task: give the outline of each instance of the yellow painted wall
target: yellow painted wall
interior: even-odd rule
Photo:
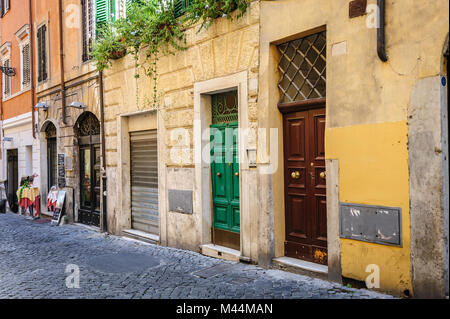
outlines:
[[[260,127],[275,127],[282,131],[282,117],[277,108],[280,94],[276,84],[280,77],[277,66],[279,56],[276,47],[280,43],[311,34],[322,28],[327,32],[327,105],[326,158],[339,161],[339,199],[343,202],[398,207],[402,208],[403,248],[366,243],[350,240],[341,240],[341,263],[343,276],[363,281],[369,275],[365,271],[367,264],[378,264],[381,269],[381,289],[402,293],[406,289],[412,291],[411,278],[408,141],[407,116],[413,88],[421,78],[439,75],[441,68],[442,50],[448,34],[449,14],[449,2],[445,0],[428,1],[422,0],[387,1],[386,16],[386,36],[389,61],[385,64],[378,59],[376,48],[376,29],[366,28],[367,16],[349,19],[349,0],[281,0],[277,1],[261,1],[260,62],[260,87],[258,103],[259,114],[258,123]],[[280,146],[279,170],[272,176],[275,243],[275,256],[284,255],[284,196],[282,150]],[[333,48],[340,43],[345,43],[346,53],[333,56]],[[368,0],[369,5],[377,4],[375,0]],[[283,145],[282,135],[278,142]]]
[[[341,239],[342,276],[363,281],[370,274],[365,272],[368,265],[375,264],[380,267],[380,281],[385,289],[394,289],[400,291],[407,289],[411,290],[410,266],[410,228],[409,205],[409,181],[407,141],[408,130],[406,121],[400,121],[340,128],[326,129],[326,153],[327,158],[339,159],[339,195],[341,202],[394,207],[400,207],[402,211],[402,239],[403,247],[393,247],[345,239]]]

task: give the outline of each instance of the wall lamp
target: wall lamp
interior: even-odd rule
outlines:
[[[71,107],[79,109],[86,109],[87,107],[87,106],[80,102],[73,102],[70,104],[70,108]]]
[[[43,102],[40,102],[36,104],[35,107],[37,109],[43,109],[44,111],[48,110],[49,106],[48,107],[47,103]]]

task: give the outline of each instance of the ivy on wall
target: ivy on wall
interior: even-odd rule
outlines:
[[[98,27],[96,40],[93,44],[91,54],[99,72],[111,66],[111,61],[123,57],[128,54],[132,55],[135,61],[135,79],[139,78],[139,67],[143,68],[146,75],[152,78],[154,84],[153,93],[153,101],[154,107],[157,100],[157,72],[156,68],[159,54],[173,54],[177,51],[185,50],[186,39],[185,34],[186,30],[196,24],[200,24],[198,31],[209,28],[215,19],[221,17],[230,19],[243,17],[248,8],[249,0],[126,0],[126,16],[118,19],[111,19],[109,23],[103,23]],[[238,12],[232,15],[234,11]]]

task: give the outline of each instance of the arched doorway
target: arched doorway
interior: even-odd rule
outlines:
[[[45,129],[45,135],[47,143],[47,184],[48,192],[53,186],[57,186],[57,168],[58,170],[57,161],[57,132],[56,128],[54,124],[50,122],[47,125]]]
[[[100,226],[100,161],[101,157],[100,144],[100,124],[95,115],[89,112],[85,112],[79,119],[76,124],[75,129],[78,137],[79,151],[80,175],[80,204],[78,212],[78,222],[98,227]]]

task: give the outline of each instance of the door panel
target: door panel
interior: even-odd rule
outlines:
[[[78,219],[81,223],[98,227],[100,226],[100,149],[99,145],[94,144],[80,147],[80,200],[81,200]]]
[[[314,262],[326,264],[327,230],[326,211],[325,146],[325,108],[289,113],[284,115],[284,145],[285,179],[286,225],[286,231],[285,254],[290,257],[299,258]]]
[[[215,124],[211,126],[211,168],[212,182],[213,204],[214,228],[225,231],[240,233],[240,207],[238,147],[237,126],[237,122],[226,124]]]

